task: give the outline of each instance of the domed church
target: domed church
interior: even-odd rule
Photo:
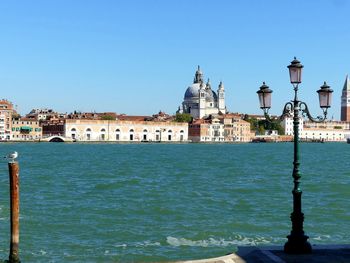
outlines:
[[[194,80],[192,85],[188,87],[186,91],[184,96],[184,100],[178,111],[180,113],[188,113],[192,115],[192,117],[196,119],[211,115],[220,113],[224,114],[226,113],[225,100],[225,92],[223,83],[221,81],[216,92],[212,90],[211,85],[209,79],[205,84],[203,80],[203,75],[199,66],[195,74]]]

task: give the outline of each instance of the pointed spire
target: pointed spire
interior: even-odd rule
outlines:
[[[218,89],[219,87],[219,90],[224,90],[224,86],[222,82],[223,81],[220,81],[219,85]]]
[[[206,85],[206,89],[211,89],[210,79],[208,78]]]
[[[343,91],[350,91],[350,81],[348,75],[346,75],[346,77],[345,82],[343,87]]]

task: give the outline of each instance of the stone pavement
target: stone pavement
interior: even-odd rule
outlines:
[[[181,263],[350,263],[350,245],[314,245],[312,254],[296,255],[285,254],[283,251],[283,247],[279,246],[263,247],[238,247],[238,251],[235,253],[220,257],[208,259],[197,260],[181,261]]]

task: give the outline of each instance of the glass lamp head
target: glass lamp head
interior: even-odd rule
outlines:
[[[302,75],[302,70],[303,66],[294,56],[294,59],[288,67],[289,71],[290,78],[290,82],[293,84],[297,84],[301,83]]]
[[[271,107],[271,103],[272,91],[263,81],[263,84],[257,92],[259,99],[260,104],[260,108],[264,110],[266,109],[270,109]]]
[[[321,109],[322,108],[327,108],[331,107],[331,103],[333,90],[329,87],[325,81],[324,83],[317,92],[319,96],[319,101]]]

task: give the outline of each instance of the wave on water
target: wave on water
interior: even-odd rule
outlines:
[[[328,240],[332,237],[329,235],[321,235],[311,238],[312,239],[316,241],[319,241]]]
[[[31,252],[32,255],[37,256],[43,256],[47,254],[47,252],[42,249],[37,252]]]
[[[272,240],[269,240],[263,237],[253,237],[255,238],[247,237],[243,237],[239,235],[238,234],[237,239],[228,240],[222,239],[218,239],[210,238],[206,240],[191,240],[183,238],[178,238],[169,236],[166,241],[169,245],[177,247],[180,246],[205,247],[223,247],[235,245],[236,246],[258,245],[265,244],[270,244]]]
[[[124,249],[128,247],[146,247],[157,246],[161,246],[160,242],[142,241],[144,242],[135,242],[127,244],[117,244],[113,246],[117,248],[122,248]]]

